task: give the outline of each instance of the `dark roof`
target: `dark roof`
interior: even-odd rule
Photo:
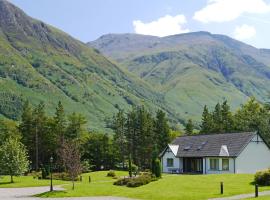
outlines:
[[[237,133],[215,134],[203,135],[185,136],[181,136],[176,138],[172,143],[174,145],[179,145],[176,157],[211,157],[220,156],[220,151],[222,146],[226,145],[229,153],[229,157],[237,157],[246,146],[256,134],[256,132],[247,132],[245,133]]]

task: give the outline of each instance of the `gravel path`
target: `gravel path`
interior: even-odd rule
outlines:
[[[0,200],[130,200],[132,199],[117,197],[88,197],[60,198],[42,198],[30,197],[36,194],[38,194],[46,192],[49,190],[49,187],[32,187],[30,188],[0,188]],[[54,187],[54,190],[63,190],[62,188],[58,187]]]
[[[219,198],[208,199],[211,200],[239,200],[248,198],[252,198],[255,197],[255,193],[251,193],[249,194],[245,194],[233,196],[229,197]],[[259,192],[259,196],[263,196],[270,195],[270,191],[262,191],[264,192]]]

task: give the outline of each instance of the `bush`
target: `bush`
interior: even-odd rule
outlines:
[[[122,179],[118,179],[115,183],[114,181],[114,185],[121,186],[127,185],[128,182],[130,178],[120,178]]]
[[[151,178],[153,177],[147,173],[146,175],[141,175],[137,177],[129,178],[125,178],[119,179],[113,184],[116,185],[122,186],[126,185],[128,187],[137,187],[148,184],[149,183],[152,181],[153,181],[155,180]]]
[[[54,180],[58,180],[71,181],[71,179],[68,173],[64,172],[60,172],[62,173],[54,173],[53,172],[52,177]],[[75,180],[76,181],[80,180],[79,179],[78,176]],[[49,177],[51,176],[47,176],[47,179],[51,178]]]
[[[41,172],[31,171],[33,172],[26,174],[29,176],[33,176],[34,179],[42,179],[42,172]]]
[[[111,170],[107,173],[107,177],[116,177],[115,171]]]
[[[263,186],[269,186],[270,184],[270,167],[269,169],[261,171],[259,171],[255,174],[255,178],[254,180],[256,184]]]

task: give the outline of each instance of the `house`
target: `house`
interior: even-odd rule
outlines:
[[[210,134],[206,135],[183,136],[177,137],[171,144],[170,143],[160,155],[162,166],[162,171],[165,173],[187,173],[210,174],[237,173],[254,173],[259,170],[265,169],[270,167],[270,148],[259,134],[255,132],[247,132],[245,133]]]

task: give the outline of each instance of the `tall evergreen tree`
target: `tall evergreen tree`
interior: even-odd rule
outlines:
[[[232,114],[230,110],[230,106],[228,105],[227,101],[224,101],[221,107],[222,119],[222,123],[223,131],[229,133],[227,132],[232,132],[234,128],[234,122]]]
[[[225,132],[224,131],[224,130],[222,118],[222,112],[220,103],[217,103],[214,110],[212,115],[213,117],[214,128],[212,132],[219,133]]]
[[[125,160],[127,152],[127,146],[126,131],[125,127],[126,121],[124,113],[121,109],[114,118],[113,126],[114,132],[115,133],[114,136],[113,140],[114,144],[114,148],[116,153],[117,156],[118,154],[119,159],[122,164],[122,168],[126,167],[125,166]]]
[[[208,133],[212,132],[213,128],[213,121],[211,113],[209,113],[209,111],[206,105],[205,104],[204,109],[202,114],[202,118],[201,127],[200,133]]]
[[[154,130],[154,134],[156,138],[157,147],[157,151],[161,152],[167,145],[169,142],[170,144],[170,129],[168,123],[168,118],[167,120],[166,115],[162,110],[158,110],[156,114],[155,125]]]
[[[54,127],[53,128],[56,136],[57,136],[60,143],[61,144],[62,144],[65,138],[64,137],[66,130],[66,118],[64,108],[61,102],[62,101],[59,101],[57,106],[55,114],[53,120],[54,118],[53,123]]]
[[[74,113],[72,113],[72,114],[68,116],[68,124],[65,137],[68,139],[74,140],[75,139],[79,139],[83,134],[85,130],[85,125],[87,122],[85,118],[85,117],[80,114]]]
[[[191,119],[190,118],[185,126],[185,133],[188,135],[193,135],[194,131],[194,127],[193,123]]]

